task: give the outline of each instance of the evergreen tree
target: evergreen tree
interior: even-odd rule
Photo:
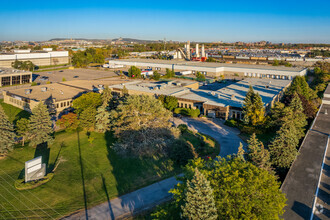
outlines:
[[[79,122],[80,127],[89,129],[94,128],[96,117],[97,112],[95,108],[88,108],[84,110],[80,113],[79,120],[80,124]]]
[[[122,90],[122,94],[123,96],[127,96],[128,95],[128,91],[125,85],[124,85]]]
[[[293,123],[295,128],[295,129],[291,131],[296,133],[295,134],[298,140],[302,138],[305,134],[304,131],[305,129],[304,128],[307,124],[306,118],[307,120],[307,118],[303,111],[304,111],[301,101],[297,93],[294,93],[293,98],[290,103],[288,108],[285,111],[285,115],[287,115],[283,118],[282,123]]]
[[[279,131],[277,131],[277,134],[275,138],[269,146],[269,152],[270,150],[272,164],[280,168],[289,168],[294,160],[297,154],[297,151],[296,146],[298,145],[299,141],[294,132],[295,128],[293,123],[286,123],[281,127]]]
[[[243,145],[240,141],[240,145],[238,149],[237,157],[241,159],[243,161],[245,161],[245,154],[246,154],[243,147]]]
[[[8,117],[5,113],[1,105],[0,106],[0,154],[4,154],[8,152],[8,151],[12,149],[15,142],[15,135],[13,125],[8,119]]]
[[[252,111],[252,105],[253,105],[252,101],[254,93],[253,87],[251,86],[250,86],[248,91],[244,100],[243,112],[242,112],[244,115],[244,120],[247,124],[250,123],[249,113]]]
[[[184,197],[184,204],[185,205],[181,206],[182,212],[182,217],[192,220],[197,220],[204,219],[206,220],[217,219],[217,211],[214,200],[213,191],[208,180],[204,176],[204,175],[199,172],[197,168],[195,168],[195,172],[192,180],[187,182],[187,186]]]
[[[254,126],[264,121],[265,115],[265,111],[262,100],[261,96],[257,93],[255,93],[251,85],[248,91],[244,100],[243,108],[244,120],[247,124],[250,124]]]
[[[305,77],[303,76],[296,76],[293,80],[292,84],[291,85],[286,92],[286,95],[293,95],[295,92],[302,95],[308,100],[314,99],[318,96],[317,95],[314,90],[311,89],[306,81]]]
[[[263,143],[257,139],[256,135],[254,132],[251,137],[248,141],[248,145],[247,160],[251,162],[253,164],[258,167],[269,171],[271,170],[270,155],[267,149],[265,149]]]
[[[110,112],[108,111],[107,110],[106,106],[102,105],[97,110],[95,125],[95,127],[98,132],[104,133],[108,130],[110,129]]]
[[[20,138],[21,136],[22,138],[22,146],[24,146],[25,139],[28,134],[29,128],[29,123],[30,123],[28,119],[24,118],[21,118],[21,119],[17,121],[16,126],[16,131]]]
[[[102,101],[102,105],[107,106],[108,106],[110,101],[112,98],[111,89],[107,86],[106,86],[101,96]]]
[[[30,120],[29,129],[30,129],[29,134],[29,139],[31,139],[30,144],[32,146],[37,146],[38,144],[51,142],[53,139],[51,135],[53,133],[51,117],[50,116],[47,107],[41,101],[37,106],[33,108],[31,118],[30,116]]]

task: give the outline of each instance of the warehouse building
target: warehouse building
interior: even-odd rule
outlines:
[[[61,64],[65,64],[69,63],[69,56],[68,51],[50,51],[44,50],[46,51],[30,52],[29,50],[25,50],[23,51],[18,51],[11,53],[6,53],[0,54],[0,67],[5,67],[9,68],[12,67],[12,63],[16,61],[16,60],[21,61],[30,61],[34,64],[38,66],[56,65]]]
[[[244,64],[211,63],[207,62],[182,61],[170,60],[143,59],[142,59],[125,59],[121,60],[110,60],[108,65],[115,65],[136,66],[142,68],[151,68],[157,70],[165,70],[166,68],[171,69],[175,71],[192,71],[196,72],[198,71],[207,75],[211,77],[218,77],[221,75],[228,75],[242,77],[268,78],[271,79],[287,79],[292,80],[296,76],[304,76],[307,72],[307,68],[299,68],[279,66],[254,65]]]
[[[204,86],[200,88],[197,83],[193,81],[179,80],[166,82],[145,83],[144,81],[132,81],[127,83],[117,84],[110,86],[114,93],[118,93],[118,95],[122,95],[122,91],[124,87],[128,90],[128,94],[134,94],[138,95],[142,94],[151,95],[158,97],[159,95],[174,96],[178,99],[178,107],[183,108],[190,108],[194,109],[198,108],[202,114],[211,117],[216,117],[226,119],[230,118],[243,119],[242,109],[244,100],[250,86],[252,86],[255,91],[259,93],[267,111],[281,98],[285,89],[291,84],[290,80],[271,79],[273,80],[266,79],[249,78],[237,82],[222,84],[224,83],[218,83],[212,84],[212,87],[208,88]]]
[[[279,100],[283,94],[284,90],[290,85],[291,80],[246,78],[245,80],[222,83],[216,83],[200,86],[198,82],[189,80],[159,81],[161,82],[145,81],[111,80],[107,81],[92,81],[84,80],[72,81],[32,87],[28,89],[24,88],[13,90],[9,92],[3,92],[4,98],[4,102],[25,110],[31,112],[35,105],[42,101],[47,104],[52,113],[60,114],[64,109],[70,108],[73,100],[86,92],[100,92],[107,86],[112,89],[112,93],[114,97],[123,95],[124,88],[126,88],[129,95],[148,95],[157,97],[161,95],[170,96],[175,96],[178,100],[178,107],[183,108],[199,109],[202,114],[211,117],[216,117],[226,119],[230,118],[243,119],[242,111],[243,103],[246,95],[251,85],[260,95],[267,111],[273,106],[274,102]]]
[[[0,71],[0,87],[7,86],[23,84],[32,82],[32,72],[28,71],[12,69],[13,68],[2,68],[1,66]]]

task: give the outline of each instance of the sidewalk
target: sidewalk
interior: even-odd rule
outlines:
[[[101,204],[97,206],[91,208],[87,210],[88,219],[118,219],[127,217],[131,216],[135,213],[148,209],[154,206],[170,199],[172,195],[168,191],[173,188],[178,182],[175,177],[172,177],[135,191]],[[62,218],[69,220],[87,219],[85,211],[80,211],[69,216]]]

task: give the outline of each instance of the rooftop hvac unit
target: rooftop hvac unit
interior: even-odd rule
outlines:
[[[231,100],[234,100],[235,99],[235,95],[233,93],[231,96]]]
[[[221,99],[221,95],[219,93],[217,97],[219,98],[217,99]]]
[[[42,87],[41,90],[42,92],[46,92],[47,91],[47,87]]]
[[[170,81],[166,83],[169,85],[172,85],[172,82]]]
[[[60,90],[60,94],[63,95],[64,94],[62,90]]]
[[[25,93],[26,95],[31,93],[32,89],[25,89]]]
[[[181,86],[181,83],[179,82],[175,84],[178,86]]]

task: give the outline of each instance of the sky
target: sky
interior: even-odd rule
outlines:
[[[160,1],[155,0],[151,1],[120,1],[82,0],[78,1],[62,0],[49,1],[45,0],[28,1],[24,0],[1,0],[0,15],[0,41],[9,40],[22,40],[33,41],[48,40],[54,38],[77,38],[100,39],[111,39],[122,37],[151,40],[158,40],[166,38],[166,40],[213,42],[221,41],[228,42],[242,41],[249,42],[264,40],[276,43],[282,42],[289,43],[330,43],[330,0],[308,0],[248,1],[244,0],[228,1],[217,0],[199,1],[174,0]]]

